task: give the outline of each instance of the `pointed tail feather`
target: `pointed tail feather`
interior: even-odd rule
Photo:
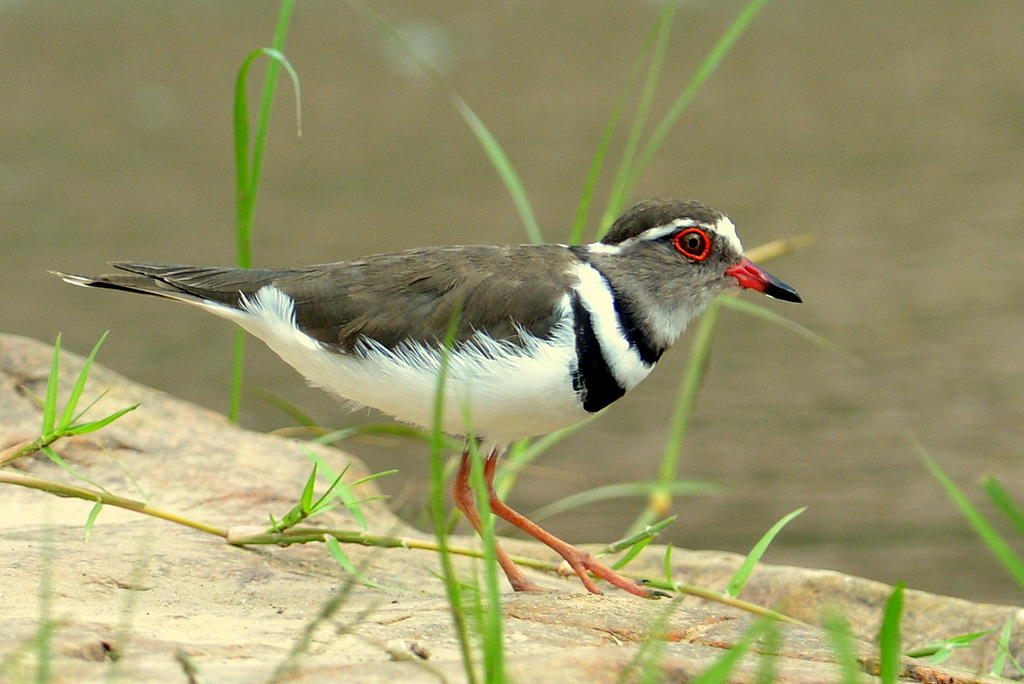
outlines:
[[[202,303],[204,299],[176,289],[161,281],[138,275],[129,275],[113,274],[91,277],[65,273],[56,271],[49,271],[68,283],[77,286],[118,290],[156,296],[163,298],[195,304]]]
[[[79,286],[112,289],[150,295],[195,304],[210,302],[237,307],[242,297],[251,295],[288,272],[263,269],[250,269],[173,265],[137,262],[114,262],[114,267],[127,272],[122,274],[109,274],[93,277],[50,271],[68,283]]]

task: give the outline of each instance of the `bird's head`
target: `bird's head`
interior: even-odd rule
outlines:
[[[661,278],[675,283],[673,289],[688,289],[691,294],[714,296],[723,290],[737,286],[755,290],[777,299],[793,302],[803,301],[795,290],[746,258],[734,224],[728,217],[708,205],[694,200],[654,199],[637,204],[617,219],[595,249],[625,256],[634,255],[649,263],[649,268],[641,268],[641,277],[646,279]]]

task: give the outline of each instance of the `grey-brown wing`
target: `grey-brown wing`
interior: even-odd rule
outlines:
[[[560,316],[559,304],[574,282],[568,271],[576,258],[563,247],[552,245],[524,245],[507,247],[482,246],[420,249],[351,261],[289,269],[246,269],[121,262],[113,265],[124,272],[92,278],[60,274],[74,284],[125,290],[196,303],[207,300],[238,308],[243,297],[252,299],[263,286],[274,285],[293,299],[298,327],[311,337],[347,352],[366,336],[391,349],[407,339],[439,346],[456,311],[460,310],[455,341],[466,342],[477,330],[500,340],[521,343],[521,330],[542,338],[549,336]]]
[[[477,330],[500,340],[521,343],[521,330],[541,338],[549,336],[560,315],[558,306],[572,284],[568,272],[573,256],[561,246],[524,246],[508,247],[472,247],[423,249],[347,262],[297,269],[272,282],[294,300],[298,326],[310,336],[348,352],[362,337],[371,338],[390,349],[407,340],[439,346],[456,311],[460,310],[455,341],[466,342]]]

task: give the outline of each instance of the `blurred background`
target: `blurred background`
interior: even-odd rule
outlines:
[[[813,232],[818,242],[767,267],[801,292],[806,304],[795,306],[744,295],[850,349],[862,363],[823,350],[777,327],[731,310],[722,314],[680,475],[722,484],[721,493],[677,501],[678,519],[661,539],[680,546],[746,552],[777,519],[801,505],[810,507],[772,544],[765,561],[831,569],[977,600],[1022,603],[1024,597],[922,466],[910,441],[915,436],[986,511],[975,481],[984,474],[996,475],[1019,501],[1024,496],[1024,5],[1016,2],[922,3],[908,0],[823,3],[810,0],[775,0],[767,5],[667,138],[630,199],[677,195],[702,199],[731,214],[747,246]],[[175,2],[0,2],[0,330],[52,342],[60,331],[68,348],[86,354],[105,329],[112,331],[98,360],[135,380],[220,411],[227,411],[233,328],[202,312],[155,300],[67,287],[46,270],[95,274],[116,258],[221,265],[234,261],[233,87],[245,55],[271,42],[279,4],[272,1]],[[423,245],[525,241],[518,215],[476,140],[448,101],[379,31],[345,3],[305,2],[296,7],[285,51],[302,80],[303,131],[296,137],[291,85],[281,79],[259,196],[254,252],[257,265],[289,267]],[[617,98],[663,5],[653,1],[501,2],[373,3],[451,82],[499,140],[522,176],[548,241],[566,240],[587,169]],[[686,356],[687,336],[640,388],[549,453],[520,479],[509,501],[525,512],[595,485],[654,478]],[[744,3],[680,1],[654,112],[658,120]],[[343,445],[374,468],[401,470],[380,483],[405,518],[420,522],[429,471],[425,448],[406,442],[355,440]],[[380,419],[364,411],[348,414],[254,341],[248,347],[247,384],[281,395],[332,428]],[[575,542],[609,541],[626,529],[644,501],[599,504],[545,522],[550,530]],[[251,396],[245,400],[242,424],[264,431],[292,424],[282,412]],[[265,62],[257,63],[249,90],[259,92]],[[609,182],[596,195],[602,207]]]

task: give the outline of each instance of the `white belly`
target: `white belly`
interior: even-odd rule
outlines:
[[[470,432],[487,442],[502,446],[524,437],[543,434],[578,423],[588,416],[572,386],[572,370],[577,363],[571,316],[565,303],[565,314],[548,341],[527,336],[525,346],[496,342],[478,334],[449,358],[441,429],[452,435],[464,435]],[[371,342],[362,344],[359,354],[339,354],[297,329],[291,299],[273,287],[266,287],[240,310],[216,304],[204,304],[213,313],[234,320],[265,343],[311,382],[345,399],[380,410],[404,422],[428,428],[432,425],[441,359],[440,351],[409,343],[391,351]]]

